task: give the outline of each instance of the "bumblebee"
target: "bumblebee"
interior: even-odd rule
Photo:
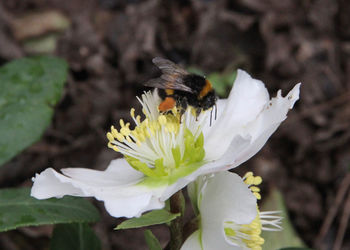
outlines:
[[[175,106],[180,109],[180,114],[183,114],[189,105],[193,107],[196,111],[196,116],[198,116],[201,112],[209,109],[215,107],[215,118],[216,116],[216,103],[217,97],[210,81],[201,76],[194,74],[188,72],[176,64],[169,60],[157,57],[151,61],[161,70],[162,74],[159,78],[151,79],[143,85],[150,87],[159,88],[158,92],[163,101],[159,105],[158,110],[165,113],[171,111]]]

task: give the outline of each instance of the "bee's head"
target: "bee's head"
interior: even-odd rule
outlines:
[[[205,97],[204,96],[201,102],[202,109],[205,110],[206,110],[214,106],[216,102],[217,98],[214,90],[213,90],[209,92],[208,93]]]

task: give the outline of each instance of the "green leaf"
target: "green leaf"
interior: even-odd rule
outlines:
[[[169,222],[173,220],[177,217],[181,215],[179,214],[181,213],[173,214],[163,209],[161,210],[154,210],[148,213],[142,215],[141,217],[137,218],[132,218],[125,221],[118,225],[115,229],[116,230],[125,229],[138,228],[152,225],[161,224]]]
[[[225,73],[213,73],[208,76],[207,79],[212,83],[213,87],[219,96],[224,97],[225,97],[228,95],[229,91],[233,85],[235,79],[237,74],[237,71],[231,71],[233,72]]]
[[[100,250],[101,248],[100,240],[99,239],[91,228],[87,224],[77,223],[72,224],[64,224],[56,225],[54,229],[50,246],[50,250]]]
[[[65,61],[61,59],[53,57],[36,57],[32,58],[24,58],[10,62],[0,68],[0,166],[24,149],[39,139],[45,129],[50,123],[53,113],[53,106],[57,103],[61,96],[62,91],[67,75],[67,65]]]
[[[193,67],[188,67],[187,70],[188,72],[202,76],[205,76],[205,73],[201,70],[199,68]]]
[[[152,230],[145,230],[144,234],[147,245],[149,249],[150,250],[162,250],[161,246],[158,240],[151,231]]]
[[[15,229],[24,226],[34,226],[48,224],[87,222],[94,222],[99,220],[99,214],[96,208],[86,200],[82,198],[67,196],[60,199],[53,198],[44,200],[40,200],[30,197],[30,188],[14,188],[12,189],[4,189],[0,190],[0,232]]]
[[[274,249],[278,249],[286,247],[298,247],[304,249],[305,245],[299,237],[294,229],[292,224],[289,218],[287,210],[281,193],[276,189],[272,189],[267,198],[261,207],[260,211],[277,211],[275,210],[281,211],[281,215],[283,218],[282,222],[282,226],[283,230],[278,232],[266,231],[262,231],[262,237],[266,240],[262,248],[268,250]]]

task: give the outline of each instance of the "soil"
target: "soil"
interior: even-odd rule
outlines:
[[[350,227],[345,216],[349,209],[350,198],[346,198],[349,193],[350,131],[350,2],[345,0],[271,0],[267,1],[253,0],[191,0],[170,1],[152,0],[72,0],[68,1],[52,0],[6,0],[0,2],[0,64],[27,55],[50,53],[66,59],[69,64],[69,75],[62,99],[56,107],[53,120],[42,139],[0,168],[0,187],[30,186],[32,176],[48,167],[59,169],[65,167],[85,167],[103,170],[111,160],[121,156],[107,148],[106,131],[121,118],[128,120],[130,107],[138,107],[135,96],[141,94],[144,89],[142,83],[158,74],[151,61],[154,56],[161,56],[182,64],[199,68],[207,73],[224,71],[229,68],[242,68],[264,82],[273,96],[280,88],[285,95],[297,82],[302,82],[301,97],[287,119],[259,153],[236,170],[241,173],[251,170],[263,177],[265,194],[273,186],[278,187],[283,193],[291,219],[297,231],[308,246],[317,249],[350,249]],[[93,201],[100,209],[104,218],[93,227],[101,240],[103,249],[146,249],[142,230],[114,232],[113,227],[122,220],[112,218],[106,213],[101,203]],[[48,249],[52,226],[25,228],[0,234],[0,249]],[[164,246],[169,237],[166,226],[151,227]],[[46,47],[39,43],[51,36],[50,46]],[[342,242],[340,233],[343,229],[346,233]],[[332,248],[338,245],[342,248]]]

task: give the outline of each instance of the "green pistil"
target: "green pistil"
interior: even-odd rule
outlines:
[[[231,236],[232,237],[236,236],[236,234],[235,230],[234,230],[231,228],[224,228],[225,233],[227,236]]]
[[[186,176],[190,174],[204,164],[203,160],[205,155],[205,151],[203,147],[204,143],[204,138],[202,133],[196,139],[193,135],[189,129],[185,129],[184,138],[185,149],[182,157],[180,147],[176,147],[172,149],[172,154],[174,161],[174,165],[170,166],[165,166],[163,162],[163,158],[156,159],[153,168],[151,168],[146,164],[135,158],[129,156],[125,156],[125,158],[132,167],[138,171],[142,172],[146,177],[140,184],[149,186],[150,185],[152,186],[166,183],[171,184],[175,183],[179,178]]]

